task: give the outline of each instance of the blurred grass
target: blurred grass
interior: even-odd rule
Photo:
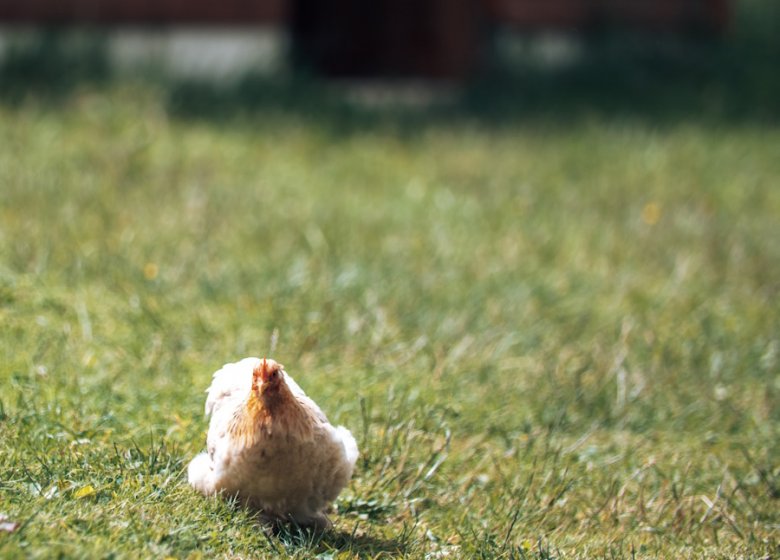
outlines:
[[[231,105],[197,119],[175,102],[175,92],[152,85],[79,82],[54,100],[29,90],[0,106],[0,514],[19,526],[0,532],[0,557],[309,557],[766,558],[779,554],[780,319],[779,132],[771,122],[750,118],[653,119],[651,113],[585,111],[571,117],[496,120],[466,103],[429,117],[354,109],[336,99],[311,107],[305,100]],[[353,429],[363,452],[354,481],[338,502],[335,532],[319,537],[291,530],[267,538],[242,509],[197,496],[185,483],[186,462],[204,446],[203,392],[215,368],[246,355],[264,355],[277,328],[279,359],[331,417]],[[202,106],[230,101],[217,95]]]
[[[0,112],[0,249],[1,355],[2,512],[23,527],[0,538],[3,556],[248,555],[285,549],[291,555],[400,553],[415,557],[449,551],[459,556],[644,556],[757,557],[778,552],[778,288],[779,132],[767,128],[691,125],[668,129],[596,121],[563,130],[532,125],[501,131],[463,123],[429,127],[414,137],[373,129],[344,136],[290,117],[270,116],[227,126],[170,119],[159,91],[121,87],[75,94],[61,110],[33,103]],[[338,532],[319,540],[293,534],[266,540],[242,512],[194,495],[183,478],[186,461],[203,446],[202,392],[212,371],[228,360],[266,353],[274,328],[280,331],[276,354],[333,418],[355,430],[363,453],[354,483],[339,503]]]

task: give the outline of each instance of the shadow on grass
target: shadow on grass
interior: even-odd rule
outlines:
[[[368,534],[362,530],[358,531],[358,525],[350,532],[333,529],[322,531],[286,523],[268,525],[258,520],[259,533],[263,535],[267,544],[276,555],[283,556],[288,553],[303,552],[321,557],[330,552],[347,552],[360,558],[373,558],[383,555],[394,555],[405,554],[407,547],[406,543],[393,539],[386,539]]]
[[[383,554],[395,555],[404,554],[406,547],[404,543],[394,539],[386,539],[374,536],[358,530],[350,532],[335,530],[321,532],[286,524],[272,528],[272,536],[265,532],[269,545],[276,553],[281,555],[285,553],[303,549],[314,554],[320,554],[332,551],[347,552],[362,558],[372,558]]]
[[[780,53],[780,40],[770,24],[777,10],[770,2],[754,0],[752,9],[741,10],[732,35],[723,39],[654,37],[604,32],[579,39],[577,56],[563,64],[550,64],[533,57],[508,58],[493,48],[486,56],[481,72],[468,83],[453,89],[443,99],[433,90],[429,103],[393,103],[367,103],[354,100],[354,84],[327,82],[300,75],[250,75],[230,85],[190,81],[164,81],[167,110],[177,118],[219,121],[234,121],[278,115],[296,117],[321,125],[334,133],[348,134],[368,128],[388,126],[411,134],[429,124],[465,120],[499,128],[527,122],[566,126],[583,119],[636,119],[659,125],[690,120],[718,123],[777,124],[780,120],[780,72],[776,71]],[[48,31],[28,46],[10,51],[0,67],[0,101],[13,105],[30,96],[57,104],[66,99],[78,86],[108,83],[112,72],[100,44],[104,36],[93,33],[79,42],[70,40],[65,32]]]
[[[664,41],[606,34],[586,40],[576,61],[554,67],[531,60],[507,62],[490,57],[492,62],[468,83],[442,93],[436,86],[418,88],[418,99],[409,103],[404,84],[385,83],[390,92],[385,101],[373,102],[371,90],[367,96],[353,95],[362,91],[363,84],[324,82],[302,76],[278,77],[249,76],[228,89],[196,82],[172,84],[168,89],[168,108],[172,114],[186,118],[226,120],[240,116],[276,114],[295,115],[347,134],[366,127],[390,125],[409,132],[429,124],[467,120],[498,128],[531,122],[565,126],[582,119],[636,119],[660,125],[688,120],[722,123],[773,124],[780,122],[780,74],[775,68],[780,56],[780,48],[749,50],[743,45],[702,41]],[[400,102],[393,102],[395,90],[401,91]]]
[[[402,555],[408,551],[411,533],[405,529],[395,538],[388,539],[372,534],[372,525],[354,516],[346,515],[341,517],[342,522],[353,525],[351,531],[341,530],[334,527],[324,530],[299,525],[293,521],[270,520],[260,511],[251,506],[244,506],[234,497],[229,503],[232,510],[248,512],[259,536],[276,555],[283,556],[290,553],[301,552],[319,557],[330,552],[347,552],[362,558],[373,558],[384,555]],[[366,518],[383,524],[382,510],[366,508],[362,503],[362,511],[371,512]],[[345,511],[358,511],[349,505]]]
[[[105,33],[93,31],[69,31],[50,29],[27,35],[17,40],[8,40],[9,44],[0,61],[0,102],[15,105],[31,95],[48,102],[59,102],[66,98],[77,87],[83,85],[96,85],[105,83],[111,78],[111,69],[105,48]]]

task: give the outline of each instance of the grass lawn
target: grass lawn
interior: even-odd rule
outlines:
[[[191,119],[170,113],[164,94],[152,87],[121,85],[77,90],[60,102],[32,101],[0,106],[0,508],[0,557],[291,557],[530,558],[771,558],[780,553],[780,128],[753,123],[701,121],[654,126],[650,120],[583,116],[569,124],[538,121],[498,126],[463,117],[424,122],[412,130],[372,121],[345,129],[289,112],[265,112],[224,120]],[[292,530],[268,537],[241,508],[196,494],[186,483],[186,463],[205,446],[204,397],[211,373],[227,361],[269,354],[280,361],[335,422],[351,428],[362,451],[354,480],[338,501],[334,532],[320,537]]]

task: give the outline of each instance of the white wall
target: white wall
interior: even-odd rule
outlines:
[[[269,27],[174,27],[158,28],[126,27],[112,28],[107,34],[106,46],[109,58],[118,73],[133,73],[146,70],[161,72],[175,78],[195,78],[222,81],[240,77],[247,72],[269,72],[283,68],[287,42],[286,33],[280,29]],[[28,44],[36,38],[38,31],[33,27],[7,27],[0,27],[0,59],[12,44]],[[80,32],[68,33],[68,40],[78,41]]]

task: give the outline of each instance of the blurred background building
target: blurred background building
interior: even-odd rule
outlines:
[[[666,34],[719,36],[730,27],[730,0],[374,0],[221,0],[1,0],[0,5],[0,51],[28,28],[86,26],[113,30],[107,43],[113,63],[126,67],[154,63],[183,75],[213,75],[223,77],[246,70],[268,69],[288,63],[318,75],[330,77],[415,77],[462,80],[480,66],[486,46],[498,29],[595,33],[612,28]]]

